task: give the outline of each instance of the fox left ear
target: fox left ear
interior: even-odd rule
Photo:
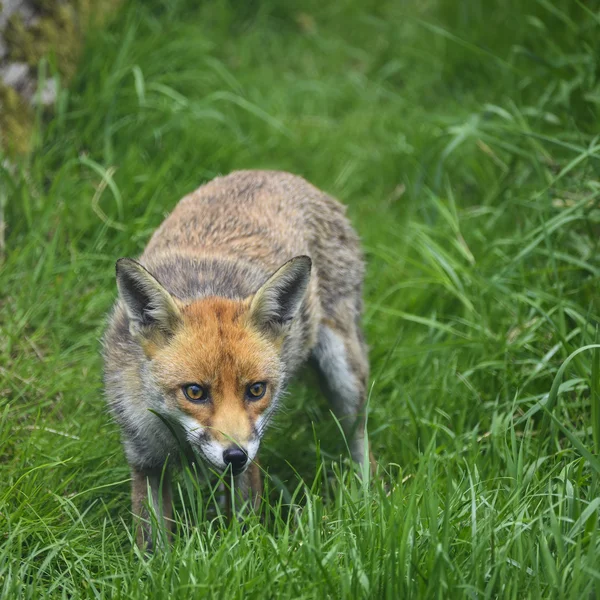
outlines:
[[[140,334],[144,337],[154,337],[156,333],[166,337],[171,335],[181,320],[181,314],[178,307],[170,293],[139,263],[133,259],[123,258],[117,261],[116,266],[117,282],[120,296],[124,302],[130,323],[130,330],[135,334]]]
[[[310,278],[312,261],[308,256],[298,256],[288,261],[274,273],[253,297],[250,307],[250,319],[259,329],[273,332],[279,334],[284,326],[296,316],[303,300]]]

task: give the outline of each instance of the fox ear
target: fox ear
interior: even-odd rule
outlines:
[[[279,334],[284,326],[295,317],[302,303],[310,278],[312,260],[307,256],[298,256],[288,261],[276,271],[258,291],[252,299],[250,307],[250,318],[254,325],[261,329]]]
[[[133,334],[138,333],[146,337],[151,336],[157,333],[167,336],[171,334],[180,322],[181,314],[173,298],[165,288],[138,262],[128,258],[120,258],[116,264],[116,276],[120,296],[124,302],[130,321],[130,329]]]

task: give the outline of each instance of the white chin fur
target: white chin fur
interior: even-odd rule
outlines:
[[[219,443],[211,440],[209,441],[204,441],[199,444],[200,449],[203,456],[210,464],[219,470],[224,471],[226,467],[226,465],[223,459],[223,455],[224,447]]]
[[[248,444],[248,446],[246,449],[250,462],[251,461],[256,457],[259,447],[260,442],[256,439],[252,439]]]

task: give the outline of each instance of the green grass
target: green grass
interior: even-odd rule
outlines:
[[[246,598],[460,598],[600,598],[600,349],[600,217],[600,138],[600,4],[594,1],[556,0],[357,2],[229,2],[147,0],[126,6],[109,27],[90,36],[75,82],[60,93],[52,118],[40,115],[33,153],[0,172],[7,236],[0,282],[0,582],[3,598]],[[99,345],[106,314],[115,297],[114,261],[140,252],[152,232],[180,197],[215,175],[243,167],[295,171],[345,202],[368,255],[365,325],[371,351],[370,436],[383,473],[382,481],[363,487],[349,471],[344,444],[309,371],[294,384],[284,412],[262,446],[269,500],[262,519],[228,525],[210,515],[208,489],[181,475],[177,490],[179,532],[172,548],[147,559],[132,548],[128,474],[117,431],[103,405]]]

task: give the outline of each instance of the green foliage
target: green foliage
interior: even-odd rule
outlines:
[[[61,89],[55,117],[39,131],[33,152],[12,172],[0,173],[6,193],[7,250],[0,282],[0,478],[0,577],[4,597],[273,597],[574,598],[599,596],[599,421],[600,207],[598,127],[600,8],[595,1],[407,2],[254,2],[154,0],[127,6],[109,29],[91,35],[71,89]],[[218,174],[241,168],[270,168],[294,171],[346,202],[369,257],[365,322],[371,353],[370,437],[383,472],[382,480],[363,487],[348,470],[344,444],[309,371],[293,386],[286,407],[262,448],[269,500],[262,518],[226,525],[213,513],[208,485],[198,488],[189,472],[178,479],[178,532],[173,548],[148,559],[131,549],[127,466],[103,403],[98,339],[115,294],[114,259],[139,253],[153,230],[181,196]]]

